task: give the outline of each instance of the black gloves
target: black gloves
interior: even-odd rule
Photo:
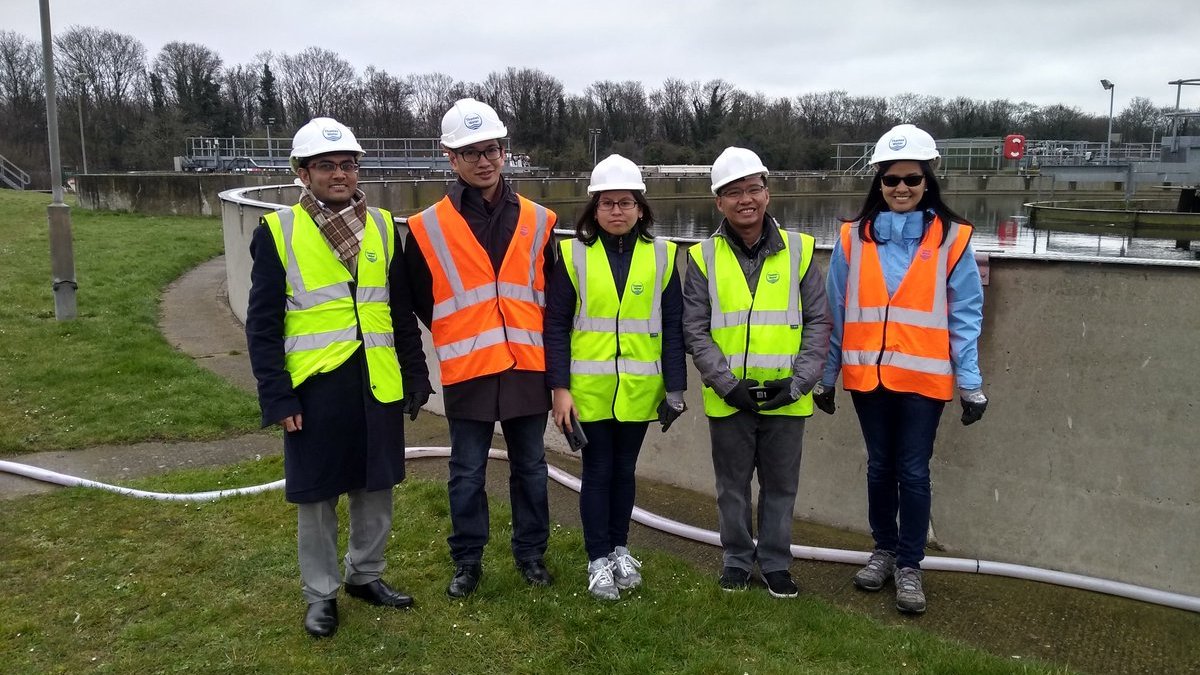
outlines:
[[[961,421],[963,425],[969,425],[981,419],[987,407],[988,399],[983,393],[981,389],[967,390],[959,389],[960,400],[963,410]]]
[[[666,396],[657,409],[658,421],[662,426],[662,431],[665,433],[676,419],[687,409],[686,405],[683,400],[683,391],[678,392],[667,392]]]
[[[722,397],[727,404],[739,410],[751,412],[757,412],[759,407],[750,391],[751,388],[759,386],[759,381],[751,379],[742,379],[737,382],[734,388]]]
[[[422,407],[430,399],[431,392],[427,391],[418,391],[414,392],[406,392],[407,396],[401,401],[403,413],[409,415],[410,421],[415,421]]]
[[[813,400],[816,407],[827,414],[833,415],[836,409],[835,398],[836,386],[827,387],[822,383],[818,382],[814,387],[812,391]]]
[[[793,398],[791,392],[791,378],[783,378],[765,382],[764,386],[770,388],[776,387],[780,389],[772,398],[759,404],[758,411],[768,411],[783,407],[796,401],[798,399]]]

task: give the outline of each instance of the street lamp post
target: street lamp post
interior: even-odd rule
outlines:
[[[275,117],[268,117],[266,121],[267,137],[268,165],[273,168],[273,154],[271,144],[271,130],[272,126],[275,122]]]
[[[1115,94],[1115,84],[1106,79],[1102,79],[1100,82],[1104,90],[1110,91],[1110,107],[1108,117],[1108,130],[1105,142],[1105,165],[1110,164],[1111,142],[1112,132],[1113,102]]]
[[[590,128],[589,132],[593,153],[593,166],[597,163],[598,147],[598,139],[602,130],[598,128]]]

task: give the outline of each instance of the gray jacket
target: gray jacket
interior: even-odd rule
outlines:
[[[689,254],[683,289],[683,328],[685,343],[703,382],[721,396],[728,394],[739,380],[731,372],[724,355],[712,339],[710,331],[711,307],[707,280]],[[796,400],[810,391],[820,378],[829,346],[831,325],[822,271],[814,259],[800,282],[800,294],[802,305],[802,346],[792,365],[791,393]],[[725,219],[711,237],[726,237],[741,266],[751,293],[755,292],[762,265],[766,258],[783,251],[784,241],[777,222],[768,214],[764,218],[763,236],[766,240],[753,257],[749,257],[735,238],[737,234],[730,231]]]

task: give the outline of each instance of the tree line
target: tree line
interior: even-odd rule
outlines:
[[[997,137],[1016,132],[1037,139],[1104,141],[1108,120],[1065,105],[905,94],[889,97],[852,95],[840,90],[775,97],[744,91],[726,80],[692,81],[671,78],[651,90],[639,81],[596,81],[579,93],[567,92],[559,79],[539,69],[511,67],[489,73],[481,82],[462,82],[442,73],[396,75],[370,65],[360,72],[337,53],[314,45],[294,54],[264,50],[251,63],[227,65],[216,51],[202,44],[170,41],[151,60],[144,45],[132,35],[88,26],[72,26],[57,35],[53,43],[63,164],[67,170],[81,170],[80,112],[89,171],[168,170],[190,136],[289,136],[312,116],[329,115],[352,127],[359,137],[433,137],[440,134],[440,118],[455,100],[469,95],[492,104],[509,127],[512,148],[554,171],[587,171],[592,165],[591,129],[601,130],[595,140],[600,157],[614,151],[643,164],[708,164],[728,144],[755,148],[768,166],[794,170],[831,169],[834,143],[871,141],[896,123],[913,122],[940,138]],[[13,31],[0,31],[0,115],[6,122],[0,153],[35,177],[35,188],[49,185],[41,43]],[[1169,128],[1164,109],[1139,96],[1113,119],[1113,130],[1127,142],[1151,142]]]

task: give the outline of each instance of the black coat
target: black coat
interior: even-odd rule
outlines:
[[[382,404],[371,395],[363,347],[333,371],[312,376],[294,390],[284,365],[283,330],[286,296],[285,273],[268,228],[261,225],[254,233],[250,249],[253,261],[246,327],[251,366],[257,379],[263,427],[302,412],[303,429],[297,432],[285,433],[284,452],[287,501],[298,503],[319,502],[355,489],[379,490],[392,487],[403,479],[405,450],[402,402]],[[392,258],[389,274],[390,305],[397,355],[400,363],[405,394],[431,391],[419,330],[412,312],[403,255]]]

